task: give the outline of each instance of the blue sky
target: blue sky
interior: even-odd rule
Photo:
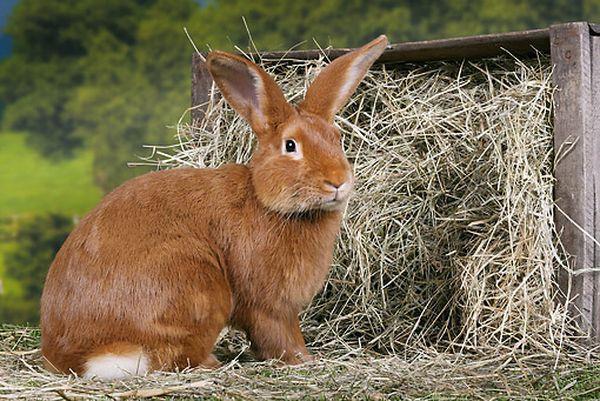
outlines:
[[[10,39],[3,34],[3,30],[7,19],[12,9],[19,0],[0,0],[0,60],[6,56],[10,53]]]
[[[10,14],[11,11],[14,6],[18,1],[19,0],[0,0],[0,28],[3,28],[7,18]]]

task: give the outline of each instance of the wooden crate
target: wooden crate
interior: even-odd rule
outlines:
[[[389,46],[379,59],[379,63],[421,62],[447,60],[482,59],[509,53],[522,57],[534,57],[537,51],[550,54],[554,69],[553,78],[557,89],[554,100],[554,117],[555,179],[554,197],[556,203],[555,220],[563,246],[570,256],[569,263],[571,272],[563,270],[558,275],[559,284],[564,293],[574,298],[572,313],[576,314],[581,326],[592,336],[600,339],[600,25],[590,24],[585,21],[554,25],[545,29],[438,40],[393,44]],[[194,55],[192,62],[192,106],[196,107],[191,115],[194,120],[203,119],[204,110],[201,105],[207,103],[212,80],[200,55]],[[266,52],[261,55],[267,59],[314,59],[322,54],[321,50],[307,50],[287,52]],[[323,52],[332,60],[352,49],[328,49]]]

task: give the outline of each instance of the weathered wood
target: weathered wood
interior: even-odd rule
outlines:
[[[396,62],[416,62],[444,60],[476,59],[497,56],[509,52],[516,55],[535,55],[535,49],[542,52],[550,51],[549,40],[549,29],[537,29],[525,31],[465,37],[448,39],[401,43],[389,45],[377,62],[391,63]],[[332,60],[354,49],[333,49],[280,52],[264,52],[260,54],[263,59],[297,59],[304,60],[317,58],[324,54]]]
[[[600,240],[600,35],[600,26],[592,27],[590,41],[591,39],[591,52],[592,62],[591,81],[592,79],[591,89],[592,99],[590,132],[592,144],[592,167],[594,202],[592,207],[594,212],[593,224],[594,228],[592,234],[596,240]],[[593,276],[594,286],[594,294],[592,315],[593,319],[593,331],[596,337],[600,339],[600,271],[596,271]],[[594,242],[593,264],[596,269],[600,268],[600,246]]]
[[[193,108],[191,112],[191,117],[193,122],[196,122],[204,118],[207,103],[212,84],[212,79],[206,67],[203,57],[195,53],[192,57],[192,76],[191,99],[191,104]]]
[[[593,236],[597,233],[596,223],[597,203],[595,199],[595,168],[599,156],[598,141],[594,140],[599,122],[593,120],[597,115],[594,109],[593,100],[599,95],[593,94],[593,86],[597,86],[598,74],[594,77],[592,69],[592,39],[590,26],[586,23],[568,23],[550,27],[551,56],[554,67],[554,82],[557,86],[554,108],[554,147],[558,157],[555,172],[556,183],[554,193],[557,209],[555,213],[555,220],[565,250],[570,255],[569,266],[574,273],[563,271],[559,272],[559,284],[564,292],[575,298],[573,304],[573,311],[577,314],[580,324],[589,334],[597,336],[600,332],[593,329],[599,325],[599,315],[597,274],[590,270],[600,266],[600,253],[596,254]],[[563,152],[570,148],[567,154]]]

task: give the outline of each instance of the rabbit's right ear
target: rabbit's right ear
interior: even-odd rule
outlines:
[[[317,77],[308,89],[304,100],[299,107],[304,110],[320,116],[332,122],[336,113],[343,107],[354,92],[370,67],[383,52],[388,44],[386,35],[382,35],[364,46],[342,56],[330,63]]]
[[[259,136],[267,133],[287,119],[294,110],[286,100],[282,92],[273,79],[261,68],[247,59],[221,51],[212,51],[208,56],[206,61],[208,70],[228,103],[243,117],[249,122],[252,128]]]

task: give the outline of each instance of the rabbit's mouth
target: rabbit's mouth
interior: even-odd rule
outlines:
[[[334,211],[343,209],[345,207],[346,201],[342,201],[335,199],[337,200],[332,200],[323,202],[320,206],[321,211],[322,210],[329,211]]]
[[[329,183],[325,185],[327,192],[323,197],[320,203],[319,208],[323,210],[340,210],[344,208],[350,196],[352,190],[353,184],[353,180],[349,180],[341,185],[334,186]]]
[[[340,210],[344,209],[346,205],[349,198],[349,194],[344,194],[336,193],[329,196],[321,201],[318,208],[322,210],[331,211]]]

